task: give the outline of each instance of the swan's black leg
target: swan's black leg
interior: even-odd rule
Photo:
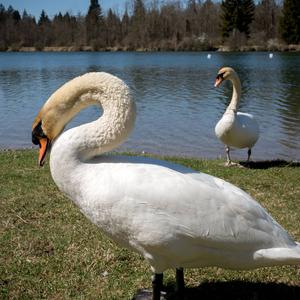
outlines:
[[[231,163],[230,153],[230,149],[229,146],[226,145],[225,147],[227,159],[227,165],[230,165]]]
[[[176,268],[176,289],[178,296],[179,299],[183,299],[185,286],[184,281],[184,275],[183,268]]]
[[[251,148],[249,148],[248,151],[248,155],[247,162],[251,161],[250,160],[251,152]]]
[[[163,273],[158,274],[156,273],[155,273],[152,280],[152,287],[153,291],[152,300],[160,300],[160,296],[163,285]]]

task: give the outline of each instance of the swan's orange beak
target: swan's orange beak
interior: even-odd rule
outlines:
[[[32,133],[32,140],[33,144],[38,145],[40,147],[38,159],[39,166],[43,166],[45,160],[46,154],[48,150],[51,143],[50,139],[45,134],[43,131],[42,127],[42,123],[38,118],[37,121],[34,122]]]
[[[214,86],[217,87],[221,84],[224,79],[224,76],[225,72],[221,72],[223,73],[219,73],[217,74]]]
[[[223,81],[222,77],[218,76],[217,77],[215,81],[214,87],[218,87],[222,82]]]
[[[40,166],[43,166],[44,164],[45,159],[47,151],[49,147],[49,139],[47,138],[41,138],[39,141],[40,148],[39,152],[38,161]]]

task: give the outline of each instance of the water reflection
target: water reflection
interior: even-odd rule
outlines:
[[[280,138],[281,144],[288,148],[292,148],[296,150],[300,148],[300,95],[299,76],[295,73],[290,72],[290,64],[281,69],[281,81],[285,88],[282,93],[280,98],[278,98],[277,103],[277,108],[278,112],[282,119],[281,126],[282,131],[287,138]]]
[[[277,53],[270,60],[267,53],[212,53],[211,59],[207,59],[207,53],[0,53],[0,148],[15,147],[31,147],[31,123],[38,110],[49,96],[64,83],[74,77],[89,71],[106,71],[124,79],[133,91],[137,103],[138,115],[134,132],[120,150],[146,151],[153,153],[214,158],[224,154],[223,146],[216,138],[214,134],[215,125],[225,110],[231,98],[232,87],[229,82],[216,90],[213,86],[216,74],[221,66],[231,66],[238,72],[242,83],[242,95],[240,111],[253,113],[260,124],[261,136],[253,151],[253,159],[281,158],[286,159],[300,159],[300,93],[299,80],[300,54]],[[69,126],[74,126],[97,118],[103,112],[95,107],[91,107],[75,118]],[[233,158],[245,158],[245,151],[234,151]]]

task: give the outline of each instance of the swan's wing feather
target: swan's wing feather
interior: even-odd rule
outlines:
[[[226,145],[238,148],[252,148],[254,144],[255,144],[259,137],[259,128],[258,124],[255,119],[251,114],[238,112],[236,115],[229,113],[224,114],[221,120],[217,124],[215,128],[215,132],[217,137]]]
[[[222,117],[218,122],[215,127],[215,133],[217,137],[223,141],[223,139],[226,139],[226,137],[230,131],[234,123],[235,119],[235,114],[233,113],[225,113]]]
[[[102,162],[102,167],[97,173],[94,168],[84,174],[89,174],[84,180],[85,185],[83,194],[87,197],[88,201],[84,210],[90,219],[95,223],[103,224],[107,222],[105,230],[112,236],[134,241],[144,245],[166,244],[181,240],[184,235],[186,240],[192,243],[207,247],[225,247],[234,249],[251,248],[257,249],[263,246],[269,247],[276,240],[281,246],[289,243],[291,239],[287,234],[267,213],[264,209],[247,194],[238,188],[220,179],[204,174],[183,174],[165,167],[154,165],[125,163],[119,164],[108,164],[103,167]],[[97,178],[101,178],[97,191],[95,189]],[[106,204],[105,198],[110,199]],[[101,170],[106,170],[102,174]],[[85,202],[81,200],[81,205]]]
[[[244,128],[243,129],[247,135],[252,136],[257,139],[259,135],[259,126],[256,120],[252,114],[239,112],[237,114],[236,121],[239,125],[240,128]]]
[[[94,164],[105,163],[128,163],[137,164],[154,165],[163,167],[185,174],[195,173],[195,174],[199,173],[192,169],[179,164],[151,157],[141,156],[134,156],[111,154],[107,154],[109,155],[102,155],[94,158],[89,162]]]

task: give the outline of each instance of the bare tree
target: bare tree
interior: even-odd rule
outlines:
[[[63,46],[76,47],[73,49],[84,49],[86,45],[96,50],[117,48],[133,50],[139,49],[162,50],[201,50],[214,49],[224,42],[238,50],[246,44],[261,45],[265,48],[270,49],[280,37],[279,26],[282,10],[282,3],[275,0],[261,0],[257,3],[252,0],[225,0],[221,1],[205,0],[128,0],[125,6],[124,12],[121,16],[111,9],[104,15],[98,0],[90,0],[87,14],[74,16],[69,13],[58,13],[51,20],[45,11],[41,12],[38,22],[24,10],[22,17],[11,5],[7,9],[0,3],[0,50],[5,50],[9,48],[17,50],[22,46],[35,46],[38,50],[46,46]],[[285,0],[286,10],[291,13],[285,15],[297,16],[298,9],[291,9],[290,3],[295,3],[300,0]],[[297,19],[285,17],[283,24],[289,29],[292,20]],[[295,32],[290,30],[285,30],[285,41],[298,39],[289,39],[290,32]],[[293,28],[297,28],[297,22],[293,21]],[[222,34],[229,37],[223,41]],[[223,33],[220,25],[223,24]]]
[[[278,23],[280,12],[280,7],[276,4],[275,0],[261,0],[257,5],[255,9],[254,21],[252,27],[253,36],[254,35],[258,36],[260,41],[265,41],[271,39],[278,38]]]

